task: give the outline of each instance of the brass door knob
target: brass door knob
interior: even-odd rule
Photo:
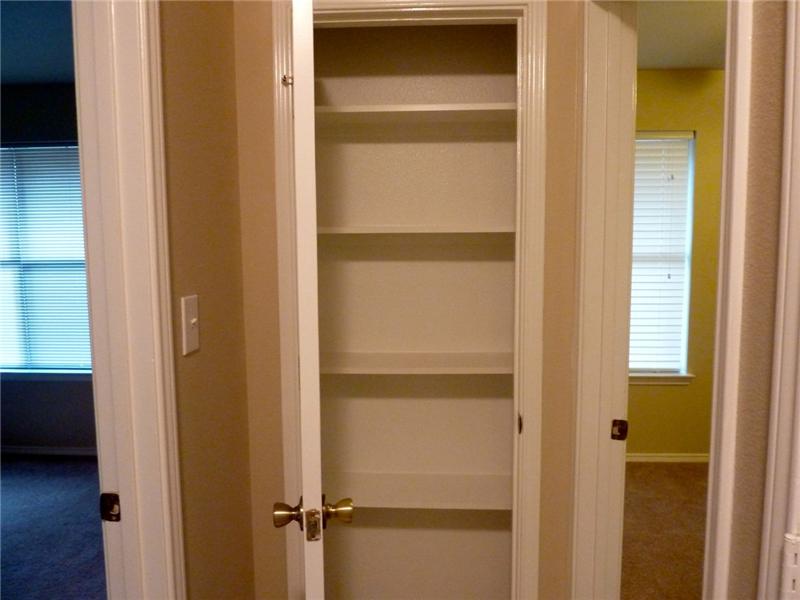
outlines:
[[[334,518],[344,523],[348,524],[352,522],[355,508],[352,498],[345,498],[333,504],[325,503],[325,499],[323,495],[323,528],[326,528],[328,520]]]
[[[302,532],[303,528],[303,511],[302,496],[297,506],[293,507],[283,502],[276,502],[273,506],[273,523],[276,528],[284,527],[294,521],[298,522],[298,523]]]

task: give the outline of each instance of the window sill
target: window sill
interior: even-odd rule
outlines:
[[[693,381],[695,376],[689,373],[685,374],[657,373],[631,373],[629,376],[629,385],[688,385]]]
[[[91,382],[93,373],[85,371],[65,371],[43,371],[39,372],[33,371],[4,371],[0,372],[0,379],[4,381],[52,382],[73,382],[86,381]]]

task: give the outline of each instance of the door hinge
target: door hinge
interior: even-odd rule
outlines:
[[[293,80],[293,76],[288,74],[284,74],[281,78],[281,83],[285,86],[292,86],[294,82]]]
[[[611,439],[616,440],[626,440],[628,435],[628,421],[621,419],[612,419],[611,434]]]
[[[796,535],[788,533],[784,535],[783,556],[783,560],[781,578],[781,589],[780,596],[781,600],[800,599],[800,535]]]
[[[518,424],[518,434],[521,434],[523,430],[523,419],[522,415],[518,413],[517,426]]]
[[[121,516],[120,499],[118,493],[102,493],[100,496],[100,515],[102,520],[113,522],[117,522],[121,520]]]

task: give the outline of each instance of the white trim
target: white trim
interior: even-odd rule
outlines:
[[[318,298],[316,170],[315,149],[315,97],[313,25],[314,15],[312,0],[292,0],[292,106],[294,118],[292,122],[295,229],[294,257],[296,262],[297,346],[300,422],[301,476],[305,530],[309,530],[310,511],[316,511],[318,518],[322,509],[322,478]],[[304,535],[303,556],[305,575],[305,596],[311,599],[323,599],[325,594],[323,548],[324,533],[320,531],[319,537],[310,539]]]
[[[610,438],[612,419],[625,419],[629,378],[628,359],[628,337],[632,235],[636,61],[636,5],[628,2],[589,2],[585,4],[584,93],[581,104],[584,110],[580,214],[578,358],[575,476],[572,552],[572,598],[619,598],[620,584],[624,490],[625,444]]]
[[[178,456],[167,239],[161,87],[159,5],[155,1],[119,1],[73,4],[79,139],[85,208],[89,294],[92,331],[93,373],[101,490],[119,492],[123,519],[117,523],[103,522],[108,591],[111,598],[186,598],[185,589]]]
[[[743,293],[748,175],[753,12],[753,2],[730,2],[728,6],[725,113],[719,267],[713,394],[712,432],[710,449],[709,486],[705,551],[704,596],[707,600],[728,598],[730,552],[732,543],[734,487]]]
[[[796,268],[800,261],[800,71],[800,11],[793,1],[787,5],[783,171],[782,178],[782,198],[775,324],[775,340],[771,400],[771,414],[759,582],[759,598],[777,598],[780,592],[782,553],[785,533],[800,534],[800,271]]]
[[[301,481],[300,421],[297,324],[297,271],[295,251],[295,213],[293,175],[292,110],[292,86],[282,83],[282,76],[292,74],[291,56],[292,50],[291,19],[291,2],[273,2],[273,39],[274,73],[275,179],[279,290],[282,430],[284,471],[284,501],[295,506],[302,494]],[[301,600],[304,596],[303,537],[292,528],[286,528],[288,598],[292,600]]]
[[[528,600],[538,598],[539,586],[540,481],[541,475],[543,327],[545,239],[546,121],[545,105],[546,75],[547,3],[535,2],[524,6],[524,11],[518,20],[518,171],[515,295],[515,344],[514,361],[515,409],[524,421],[523,433],[514,436],[514,447],[512,521],[512,598]]]
[[[97,456],[97,450],[95,446],[69,447],[39,446],[2,445],[2,454],[27,455],[67,456]]]
[[[626,453],[626,463],[705,463],[709,462],[709,453]]]
[[[517,338],[517,408],[525,417],[524,437],[515,441],[515,470],[523,475],[514,489],[515,505],[513,595],[518,598],[535,599],[538,594],[539,485],[540,455],[542,288],[544,256],[544,97],[546,4],[539,2],[494,2],[490,0],[454,2],[366,2],[343,3],[323,2],[317,8],[315,20],[332,27],[346,22],[377,26],[384,24],[457,23],[519,22],[525,24],[518,50],[520,65],[525,61],[525,78],[520,82],[520,131],[525,131],[524,142],[519,146],[520,197],[525,196],[527,208],[518,217],[525,222],[525,235],[518,236],[517,254],[533,277],[517,277],[518,320],[523,331]],[[283,159],[296,153],[291,138],[290,94],[285,86],[279,84],[281,75],[287,72],[287,53],[290,43],[286,28],[290,18],[286,5],[277,2],[273,14],[275,18],[276,86],[276,95],[276,178],[279,248],[283,415],[287,501],[291,501],[299,490],[300,454],[298,447],[300,436],[297,353],[298,345],[297,279],[296,228],[292,165]],[[297,566],[303,561],[296,548],[297,533],[290,530],[287,534],[290,597],[297,597],[304,577]],[[520,389],[535,390],[523,398]],[[296,77],[293,92],[297,93]]]

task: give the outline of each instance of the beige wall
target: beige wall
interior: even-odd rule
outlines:
[[[270,508],[273,502],[283,500],[280,364],[275,193],[274,130],[273,121],[272,6],[269,2],[236,2],[234,8],[238,136],[239,194],[240,202],[243,284],[251,469],[251,488],[253,511],[253,523],[255,590],[257,598],[285,598],[287,594],[285,538],[287,534],[300,535],[296,528],[275,529],[272,524]],[[286,502],[296,502],[297,498],[286,498]]]
[[[540,558],[540,597],[550,600],[570,597],[571,554],[573,495],[576,389],[567,383],[576,378],[577,311],[576,280],[580,127],[582,114],[579,101],[581,92],[583,7],[578,2],[552,2],[548,5],[547,90],[546,104],[547,140],[545,239],[544,356],[543,372],[542,451]]]
[[[246,374],[237,148],[234,28],[234,11],[231,3],[164,2],[161,7],[163,78],[170,256],[176,350],[180,349],[179,296],[198,293],[201,324],[199,352],[175,358],[186,565],[189,598],[252,598],[254,591]]]
[[[733,540],[730,569],[732,580],[729,598],[743,599],[756,597],[761,535],[769,414],[776,285],[778,229],[780,206],[783,110],[785,3],[760,1],[755,4],[754,25],[752,109],[750,129],[751,148],[747,212],[742,341],[736,463]]]

